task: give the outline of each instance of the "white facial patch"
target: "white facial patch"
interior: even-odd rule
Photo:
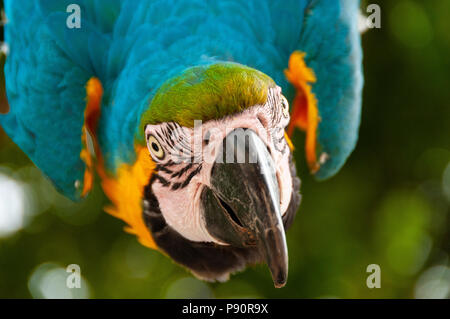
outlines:
[[[168,225],[188,240],[200,242],[212,242],[223,244],[208,233],[203,215],[203,209],[200,197],[204,186],[210,187],[211,170],[218,155],[221,151],[223,141],[228,134],[236,129],[244,128],[253,130],[267,146],[275,164],[280,194],[280,212],[284,215],[290,203],[292,190],[292,179],[289,160],[290,150],[284,135],[286,126],[289,122],[289,115],[287,102],[281,94],[281,89],[278,87],[269,89],[267,101],[264,105],[256,105],[236,114],[221,119],[204,122],[196,121],[194,128],[183,127],[175,123],[164,123],[156,125],[147,125],[145,131],[149,151],[157,165],[155,181],[152,185],[152,189],[159,203],[160,209]]]

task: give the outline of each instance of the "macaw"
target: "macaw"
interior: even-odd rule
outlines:
[[[88,195],[96,178],[111,203],[105,210],[126,223],[126,231],[137,236],[140,243],[165,254],[203,280],[224,281],[250,264],[267,262],[275,287],[285,286],[288,274],[288,256],[285,231],[292,223],[300,202],[300,185],[292,155],[293,146],[289,137],[297,127],[305,132],[305,155],[310,171],[320,180],[330,177],[340,169],[356,145],[360,118],[362,84],[362,56],[358,26],[358,0],[226,0],[216,1],[188,0],[169,1],[73,0],[5,0],[6,23],[5,41],[9,48],[5,67],[6,87],[10,110],[0,117],[0,123],[9,136],[50,179],[61,193],[73,200],[79,200]]]

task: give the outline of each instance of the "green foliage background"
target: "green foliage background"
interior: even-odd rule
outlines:
[[[450,0],[420,1],[416,0],[378,1],[381,8],[382,28],[369,30],[363,35],[365,82],[360,138],[356,149],[343,169],[336,177],[324,182],[317,182],[308,174],[301,146],[294,151],[301,180],[303,200],[294,224],[287,234],[290,264],[288,285],[282,289],[274,289],[267,267],[262,265],[250,268],[225,283],[203,283],[159,253],[140,246],[134,237],[123,232],[123,223],[100,210],[107,201],[99,188],[83,203],[75,204],[61,197],[17,146],[0,130],[0,173],[20,182],[28,192],[26,227],[6,237],[0,237],[0,298],[80,297],[103,298],[265,297],[280,298],[380,298],[449,297],[450,276],[449,263],[450,241],[450,22]],[[80,265],[83,279],[81,290],[65,288],[65,266],[74,263]],[[381,268],[381,289],[369,289],[366,285],[368,264],[378,264]],[[294,137],[295,142],[302,146],[303,134],[298,131]],[[3,97],[0,111],[6,108]],[[369,3],[363,0],[362,9]]]

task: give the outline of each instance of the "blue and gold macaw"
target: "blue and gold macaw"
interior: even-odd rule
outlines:
[[[10,48],[5,67],[6,86],[10,112],[0,116],[0,122],[7,133],[51,180],[59,191],[75,201],[88,194],[97,175],[111,205],[104,210],[127,223],[126,231],[136,235],[143,245],[161,251],[205,280],[228,280],[230,273],[244,269],[247,265],[265,261],[269,266],[275,286],[280,287],[287,283],[288,263],[285,230],[292,222],[300,201],[298,179],[292,157],[293,146],[288,138],[296,127],[306,132],[305,153],[310,170],[319,179],[329,178],[340,169],[356,144],[360,117],[362,81],[360,37],[358,31],[358,0],[225,0],[217,1],[185,0],[172,1],[70,0],[5,0],[6,17],[5,40]]]

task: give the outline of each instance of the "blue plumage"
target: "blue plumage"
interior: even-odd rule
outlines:
[[[357,29],[358,0],[331,1],[327,0],[253,1],[243,0],[211,1],[158,1],[80,0],[82,29],[70,29],[66,27],[67,7],[72,0],[5,0],[5,9],[9,20],[5,36],[11,51],[5,69],[8,98],[12,108],[9,114],[0,116],[0,122],[11,137],[52,180],[63,193],[72,198],[79,198],[80,190],[74,186],[82,180],[85,166],[79,155],[83,146],[80,138],[86,104],[85,84],[93,75],[101,80],[104,90],[98,136],[107,169],[113,173],[122,162],[131,162],[135,159],[134,144],[141,115],[162,83],[189,67],[219,61],[234,61],[258,69],[273,78],[291,101],[295,92],[283,74],[291,53],[295,50],[306,52],[306,63],[316,72],[317,82],[312,88],[320,104],[319,145],[331,157],[316,174],[320,178],[325,178],[335,173],[343,164],[356,143],[360,114],[360,98],[362,85],[360,44]]]

